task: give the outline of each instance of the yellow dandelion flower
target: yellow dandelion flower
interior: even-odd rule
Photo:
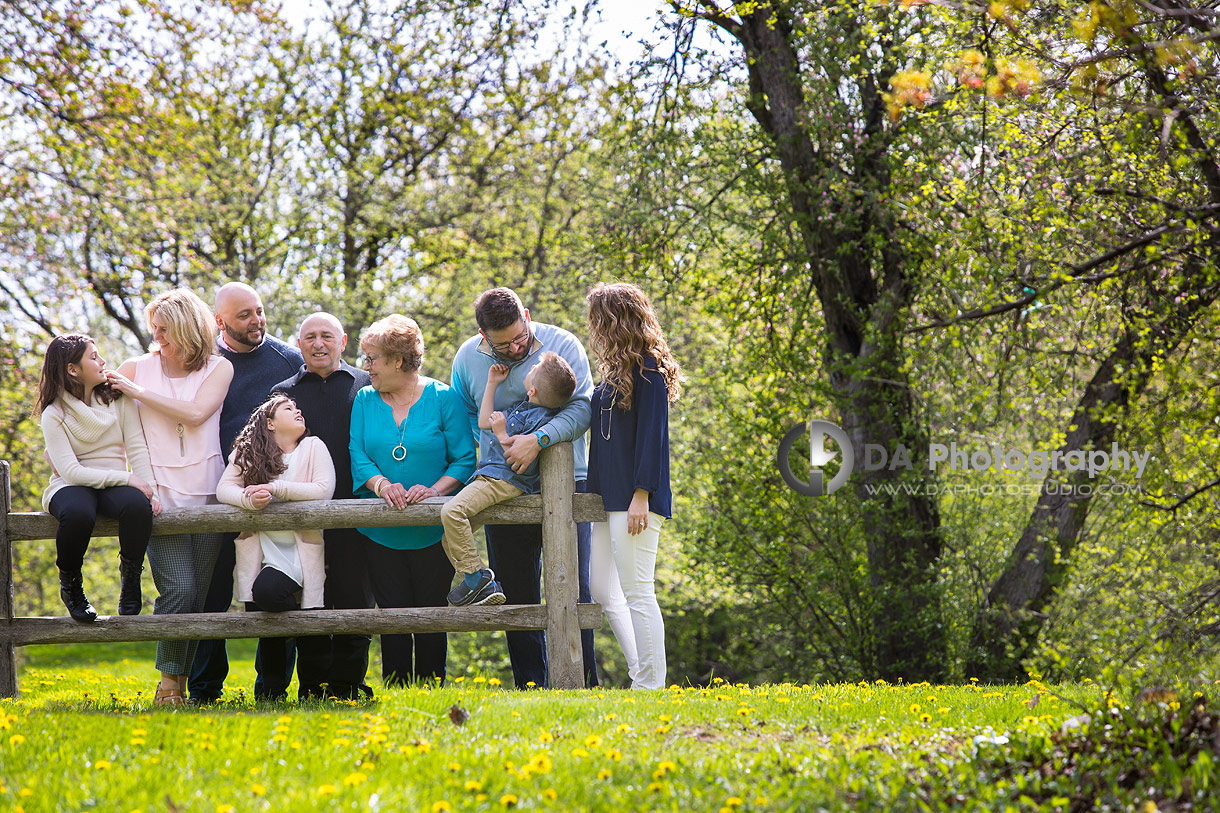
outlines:
[[[672,719],[670,715],[666,714],[662,714],[657,718],[664,723],[671,722]]]
[[[920,715],[920,721],[923,723],[929,723],[932,719],[930,714],[924,713]]]
[[[302,744],[298,741],[293,741],[295,742],[290,743],[290,748],[298,750],[302,748]]]
[[[133,737],[141,737],[146,736],[147,732],[144,728],[137,728],[133,729],[131,733]]]
[[[111,767],[111,763],[107,760],[103,759],[95,762],[94,766],[96,770],[109,770]]]
[[[600,747],[602,741],[600,737],[594,734],[590,734],[585,739],[585,745],[589,748],[596,748]]]
[[[351,740],[345,737],[338,737],[332,740],[331,745],[337,747],[346,747],[351,744]]]
[[[550,731],[543,730],[539,732],[538,738],[540,743],[548,743],[553,742],[554,738]]]
[[[334,784],[324,784],[318,788],[317,795],[320,796],[326,796],[335,794],[337,790]]]
[[[750,712],[750,708],[742,706],[744,707],[739,707],[736,711],[737,715],[742,716],[748,716]]]
[[[557,792],[553,787],[549,787],[543,791],[543,797],[550,801],[555,801],[558,796]]]
[[[216,809],[217,813],[234,813],[235,809],[234,805],[226,803],[218,805]]]
[[[539,753],[532,757],[528,765],[529,769],[536,773],[547,773],[552,769],[553,765],[551,758],[546,753]]]
[[[487,682],[486,678],[482,676],[476,676],[472,681],[477,684],[481,684]]]
[[[733,796],[735,797],[730,797],[725,801],[725,805],[729,807],[739,807],[743,804],[743,800],[739,797]]]
[[[921,711],[921,706],[918,704],[911,704],[910,709],[910,713],[916,714]]]
[[[677,767],[675,763],[665,759],[658,764],[658,769],[664,773],[671,773],[675,771]]]
[[[615,713],[609,713],[604,716],[605,721],[610,721],[618,718]]]
[[[622,760],[622,754],[620,750],[616,749],[608,749],[605,753],[606,757],[614,762],[618,762]]]
[[[672,726],[670,725],[659,725],[655,728],[655,732],[659,734],[663,734],[667,733],[671,730]]]
[[[33,795],[33,790],[27,787],[21,789],[19,792],[19,796],[27,798]]]
[[[632,727],[626,723],[622,723],[616,727],[615,732],[619,734],[628,733],[632,731]]]
[[[759,796],[754,799],[753,805],[762,806],[768,805],[769,801],[768,797],[764,796]]]
[[[433,803],[431,807],[431,813],[444,813],[452,809],[450,803],[444,800],[440,800]]]
[[[9,741],[10,746],[14,746],[19,745],[25,742],[26,738],[20,734],[14,734],[10,736]]]
[[[477,792],[482,790],[482,782],[475,780],[467,780],[464,785],[464,789],[469,792]]]
[[[430,752],[432,749],[431,743],[426,740],[420,740],[413,743],[420,753],[425,754]]]
[[[492,678],[488,680],[488,685],[492,687],[498,687],[503,684],[500,679],[496,678]]]
[[[452,772],[455,772],[461,769],[461,764],[457,762],[451,762],[446,765],[447,769]]]
[[[581,747],[577,747],[572,749],[571,753],[573,757],[582,758],[588,756],[589,752],[585,749]]]
[[[648,792],[658,792],[663,790],[664,786],[659,782],[653,781],[647,787]]]
[[[604,768],[599,771],[597,777],[599,781],[604,781],[612,778],[612,772],[609,770]]]
[[[261,768],[256,766],[249,769],[250,776],[256,776],[260,772]]]
[[[507,807],[515,807],[519,802],[519,797],[513,794],[506,794],[501,796],[499,801],[502,806]]]
[[[141,746],[145,744],[146,740],[141,737],[134,737],[130,740],[129,744],[133,746]]]
[[[535,688],[537,684],[533,681],[528,681],[526,685],[528,689],[529,688]]]
[[[368,778],[366,774],[359,771],[351,773],[344,778],[343,782],[345,786],[353,787],[364,783]]]
[[[259,783],[254,783],[250,788],[251,793],[257,796],[262,796],[266,794],[266,790],[265,786]]]

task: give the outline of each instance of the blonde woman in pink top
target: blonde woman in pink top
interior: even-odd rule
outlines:
[[[116,373],[108,373],[112,386],[137,400],[162,506],[172,508],[216,504],[215,490],[225,467],[219,436],[219,412],[233,376],[233,364],[216,353],[214,319],[210,308],[192,291],[178,289],[160,295],[147,306],[146,315],[156,345],[151,353],[124,362]],[[154,614],[200,613],[224,534],[216,533],[152,535],[147,555],[159,596],[154,605]],[[183,705],[183,694],[198,641],[159,641],[156,664],[162,676],[154,698],[156,704]]]

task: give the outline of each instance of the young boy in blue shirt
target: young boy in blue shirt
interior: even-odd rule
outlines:
[[[537,459],[522,473],[514,472],[504,458],[504,449],[515,436],[531,433],[543,426],[571,399],[576,387],[576,376],[569,364],[558,353],[543,352],[525,377],[526,398],[503,412],[494,410],[496,389],[509,375],[508,365],[496,364],[490,368],[478,418],[478,428],[492,431],[499,443],[492,443],[487,457],[479,463],[474,479],[442,508],[443,548],[462,580],[448,595],[448,603],[454,606],[497,605],[505,603],[505,596],[492,570],[484,566],[475,549],[473,517],[490,506],[523,494],[539,493],[540,479]]]

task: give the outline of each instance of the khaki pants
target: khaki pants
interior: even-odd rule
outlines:
[[[455,497],[448,501],[442,510],[442,523],[444,530],[442,546],[458,574],[474,573],[484,567],[475,550],[474,531],[481,525],[470,522],[472,517],[489,507],[514,497],[521,496],[524,492],[504,480],[478,475],[473,482],[463,488]]]

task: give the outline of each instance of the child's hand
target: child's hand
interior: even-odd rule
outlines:
[[[506,380],[510,371],[509,366],[502,364],[494,364],[489,368],[488,375],[488,384],[499,384]]]
[[[269,484],[257,484],[248,486],[244,489],[243,493],[250,501],[256,510],[260,510],[270,504],[274,495]]]
[[[489,419],[491,428],[493,432],[498,438],[506,432],[506,418],[503,412],[497,411],[491,413]]]

